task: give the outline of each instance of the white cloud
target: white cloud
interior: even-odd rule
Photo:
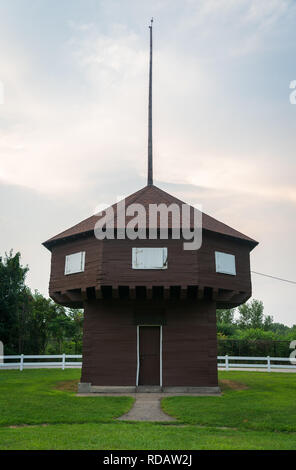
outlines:
[[[276,30],[284,33],[286,25],[293,17],[295,22],[296,6],[293,0],[271,0],[267,2],[266,0],[202,0],[198,2],[194,0],[187,0],[188,7],[187,10],[188,14],[183,17],[180,21],[183,25],[183,29],[189,29],[192,33],[197,35],[202,43],[209,47],[211,51],[210,59],[215,60],[220,57],[226,57],[233,58],[247,55],[256,52],[271,48],[276,43],[272,40]],[[279,37],[277,33],[277,42]]]
[[[109,35],[96,30],[93,25],[88,28],[73,24],[70,30],[70,36],[63,52],[68,58],[70,68],[75,77],[69,94],[63,84],[63,76],[57,76],[61,87],[50,87],[50,81],[42,79],[35,72],[33,58],[24,54],[16,48],[7,49],[2,63],[8,90],[7,101],[1,109],[4,125],[0,132],[1,171],[0,178],[5,182],[22,185],[44,192],[69,197],[73,192],[82,191],[97,178],[103,178],[111,172],[120,172],[122,165],[133,166],[138,173],[144,177],[146,172],[148,39],[144,45],[138,35],[123,26],[115,25]],[[160,45],[154,56],[154,126],[155,174],[161,180],[187,183],[212,188],[230,188],[234,191],[250,192],[262,197],[295,201],[294,183],[279,185],[274,176],[280,173],[289,180],[292,167],[283,168],[282,162],[272,147],[259,154],[255,142],[261,139],[266,142],[270,135],[258,135],[254,127],[253,142],[248,153],[233,141],[231,153],[224,144],[226,133],[230,133],[232,125],[231,96],[223,117],[219,115],[221,103],[213,101],[212,91],[216,89],[216,77],[211,75],[205,63],[194,56],[183,55],[167,46]],[[259,8],[254,6],[249,10],[254,21],[258,21],[273,13],[271,8]],[[204,15],[221,9],[220,3],[212,2],[204,4]],[[223,126],[214,130],[207,128],[207,124],[216,121]],[[220,144],[212,141],[214,135]],[[249,120],[250,129],[255,125]]]
[[[253,255],[254,269],[293,279],[295,216],[295,186],[294,127],[296,107],[288,104],[291,63],[287,51],[294,36],[295,7],[291,1],[204,0],[200,2],[152,1],[159,17],[155,23],[154,86],[154,178],[168,185],[168,190],[189,202],[202,203],[205,211],[260,241]],[[15,28],[14,37],[1,39],[0,78],[5,87],[5,103],[0,106],[0,179],[11,188],[6,192],[9,203],[2,212],[2,246],[8,250],[12,245],[23,252],[25,261],[31,266],[32,287],[46,286],[48,281],[48,256],[41,259],[45,250],[36,251],[41,241],[70,226],[91,214],[96,204],[135,190],[146,175],[148,68],[148,27],[139,33],[139,25],[144,19],[140,2],[128,2],[134,9],[120,25],[114,16],[118,3],[108,10],[108,21],[94,19],[83,5],[83,21],[74,19],[65,24],[62,36],[54,33],[57,63],[48,63],[47,56],[52,58],[52,38],[38,36],[46,61],[36,55],[35,45],[26,43],[26,35]],[[267,306],[267,311],[283,321],[293,322],[293,291],[272,289],[269,282],[254,278],[254,292]],[[262,59],[272,76],[258,75]],[[263,96],[271,78],[275,79],[273,88]],[[284,52],[278,64],[277,48]],[[22,224],[22,233],[17,232],[20,217]]]
[[[118,172],[123,162],[133,165],[143,174],[146,166],[146,152],[148,61],[148,43],[141,47],[138,36],[122,28],[117,27],[113,37],[97,33],[88,35],[88,30],[83,29],[83,35],[72,36],[65,48],[65,53],[68,57],[72,55],[72,65],[77,81],[76,95],[69,96],[63,84],[63,77],[60,78],[60,88],[51,89],[50,84],[47,80],[41,81],[31,68],[31,57],[19,61],[17,51],[7,49],[7,56],[2,59],[2,66],[8,71],[5,80],[9,85],[9,96],[2,110],[2,114],[5,125],[0,131],[0,149],[2,161],[0,177],[5,182],[22,185],[44,192],[61,194],[66,191],[81,189],[87,185],[93,174],[103,175],[113,170]],[[176,79],[177,65],[168,61],[177,59],[171,56],[165,63],[165,74],[162,78],[163,83],[173,90],[177,86],[169,82],[169,76],[173,70]],[[7,57],[11,57],[13,67],[9,67]],[[18,81],[11,80],[12,77],[18,77]]]
[[[136,101],[141,90],[141,86],[134,90],[134,97],[129,97],[130,88],[116,85],[116,77],[122,77],[125,70],[127,80],[131,78],[133,87],[136,83],[135,77],[138,73],[132,66],[143,63],[143,54],[135,55],[129,46],[119,47],[118,41],[99,37],[95,45],[102,55],[97,57],[92,49],[82,59],[81,50],[86,47],[84,43],[80,49],[76,48],[76,53],[88,70],[78,71],[86,81],[88,89],[84,97],[79,94],[84,88],[77,86],[77,96],[73,95],[69,98],[62,84],[62,76],[60,89],[51,90],[49,81],[42,81],[30,67],[30,57],[20,60],[17,51],[7,49],[7,56],[2,58],[2,68],[7,72],[3,80],[7,85],[7,100],[0,110],[4,124],[0,130],[1,171],[0,176],[3,181],[13,184],[24,185],[41,191],[62,193],[66,190],[76,190],[86,185],[88,176],[93,172],[103,173],[121,161],[131,159],[128,153],[135,153],[131,149],[139,144],[133,137],[132,128],[140,136],[140,123],[133,122],[131,112],[137,112],[135,106],[139,108]],[[99,73],[97,82],[93,74],[92,67],[98,63]]]

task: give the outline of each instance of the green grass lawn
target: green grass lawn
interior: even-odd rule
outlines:
[[[223,395],[219,397],[170,397],[163,400],[163,410],[184,423],[223,427],[233,427],[243,429],[278,432],[283,431],[296,432],[296,374],[288,373],[242,372],[238,371],[228,372],[219,372],[219,379],[226,382],[222,385]],[[227,381],[238,389],[233,389],[227,386]]]
[[[167,449],[296,449],[296,378],[295,374],[251,372],[220,372],[219,376],[223,390],[223,395],[219,397],[171,397],[163,399],[162,406],[165,412],[176,417],[178,421],[165,424],[155,423],[121,422],[114,419],[127,411],[132,405],[133,399],[129,397],[77,397],[75,391],[81,370],[44,370],[0,371],[0,449],[148,449],[152,450]]]
[[[81,373],[79,369],[58,370],[40,369],[31,370],[27,369],[21,372],[12,370],[0,371],[0,426],[30,424],[84,423],[111,422],[113,418],[118,417],[129,410],[133,402],[132,397],[76,397],[77,384]]]

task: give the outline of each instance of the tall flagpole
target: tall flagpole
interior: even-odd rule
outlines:
[[[147,185],[153,185],[153,168],[152,153],[153,155],[152,146],[152,31],[153,17],[151,23],[149,27],[150,31],[150,53],[149,76],[149,93],[148,116],[148,176]]]

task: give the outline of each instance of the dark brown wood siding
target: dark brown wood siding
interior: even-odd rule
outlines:
[[[186,302],[182,303],[171,304],[169,309],[166,313],[167,322],[163,329],[163,386],[217,386],[217,355],[216,310],[215,302],[205,301],[201,301],[197,303]]]
[[[160,332],[160,326],[139,326],[139,385],[160,385],[160,341],[161,337]]]
[[[196,251],[183,251],[183,240],[177,240],[109,240],[99,241],[93,236],[57,245],[52,249],[52,256],[50,286],[50,294],[67,290],[108,285],[115,287],[122,285],[131,286],[144,286],[148,288],[159,285],[166,287],[177,285],[183,286],[198,285],[219,289],[235,290],[251,294],[250,263],[249,255],[250,247],[247,243],[212,233],[207,231],[203,236],[202,248]],[[162,270],[132,270],[132,247],[157,247],[167,246],[168,250],[168,269]],[[215,264],[215,250],[235,254],[237,272],[236,276],[216,273]],[[85,266],[85,271],[81,273],[64,275],[65,256],[79,251],[86,251]]]
[[[62,291],[74,289],[85,289],[100,284],[102,280],[102,275],[101,271],[103,251],[102,250],[102,242],[93,237],[89,237],[66,242],[55,246],[52,250],[51,271],[49,289],[50,293],[58,291]],[[85,268],[84,272],[66,275],[64,274],[65,266],[65,256],[71,254],[85,250]]]
[[[85,303],[85,311],[83,338],[83,353],[82,382],[89,382],[94,385],[121,386],[135,385],[137,365],[137,331],[133,321],[134,317],[132,309],[126,303],[118,302],[93,301]]]
[[[178,284],[186,285],[192,283],[197,276],[196,252],[188,251],[184,251],[180,240],[126,240],[120,245],[117,240],[108,240],[104,241],[104,259],[103,263],[104,281],[105,284],[116,283],[119,285],[144,285],[150,287],[154,285],[161,285],[168,286]],[[150,270],[136,270],[132,268],[132,247],[168,247],[168,268],[163,270],[152,269]]]
[[[162,327],[163,343],[163,386],[217,386],[217,354],[215,302],[206,301],[192,302],[169,302],[164,304],[162,310],[166,320]],[[84,324],[82,382],[89,382],[94,385],[107,386],[136,386],[137,359],[137,326],[134,315],[135,305],[131,302],[111,301],[93,301],[85,303],[85,317]],[[154,308],[153,302],[150,303],[152,313]],[[137,324],[141,324],[140,319]]]
[[[234,240],[226,237],[222,237],[213,233],[209,232],[204,235],[201,249],[197,251],[198,277],[198,284],[209,286],[216,288],[227,289],[241,291],[251,291],[250,262],[250,247],[246,244],[238,240]],[[219,251],[235,255],[236,261],[236,276],[218,273],[216,271],[215,260],[215,251]]]

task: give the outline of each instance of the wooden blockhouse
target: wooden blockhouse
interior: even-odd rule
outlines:
[[[256,246],[257,242],[211,217],[203,213],[203,234],[202,245],[199,250],[183,250],[183,239],[172,239],[169,231],[169,239],[144,240],[114,239],[97,240],[94,233],[94,226],[100,216],[93,216],[43,243],[52,252],[51,271],[49,290],[51,298],[64,306],[84,308],[83,361],[81,382],[89,384],[93,387],[130,387],[154,385],[166,389],[173,387],[187,388],[192,387],[217,387],[217,364],[216,309],[236,307],[251,297],[250,251]],[[182,204],[179,200],[153,185],[149,185],[125,199],[127,208],[132,203],[141,204],[148,209],[149,204]],[[160,254],[166,252],[165,266],[133,266],[134,249]]]
[[[84,309],[83,361],[80,392],[114,391],[155,390],[191,392],[195,391],[218,392],[217,369],[216,309],[236,307],[251,297],[250,251],[257,245],[256,241],[207,215],[202,215],[202,244],[199,250],[184,250],[183,239],[175,239],[172,235],[173,224],[171,216],[168,220],[168,238],[160,239],[160,226],[153,227],[157,230],[157,239],[118,239],[118,231],[125,228],[131,217],[126,217],[124,226],[118,225],[120,217],[114,205],[114,239],[97,239],[94,232],[95,225],[102,215],[94,215],[48,240],[43,245],[52,252],[49,291],[51,299],[64,306]],[[182,202],[154,185],[152,178],[152,25],[150,31],[149,129],[148,148],[148,185],[125,199],[125,207],[135,204],[141,205],[148,213],[150,205],[161,204],[182,206]],[[150,228],[147,218],[146,229]]]

